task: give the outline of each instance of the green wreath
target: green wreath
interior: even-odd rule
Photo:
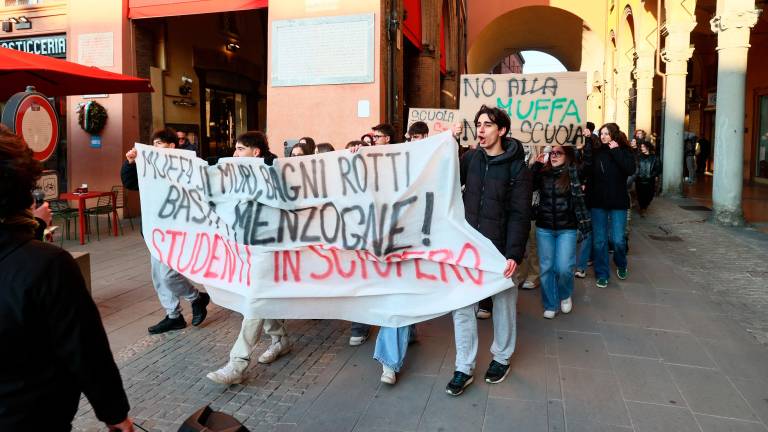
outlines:
[[[80,106],[78,113],[78,123],[83,130],[90,134],[97,134],[103,130],[106,124],[108,117],[107,111],[102,105],[95,101],[90,101]]]

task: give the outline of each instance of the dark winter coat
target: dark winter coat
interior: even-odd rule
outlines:
[[[647,155],[639,154],[638,159],[638,173],[636,178],[638,182],[649,183],[655,181],[655,178],[659,176],[661,172],[661,164],[656,154],[649,154]]]
[[[630,204],[627,188],[627,178],[635,173],[636,163],[634,156],[629,148],[619,147],[611,150],[607,145],[603,145],[593,151],[591,163],[586,167],[588,180],[587,195],[587,203],[590,208],[615,209],[628,209]]]
[[[127,189],[136,191],[139,190],[139,184],[137,172],[137,163],[130,163],[125,159],[121,168],[121,179],[123,186]]]
[[[6,348],[0,358],[0,431],[68,431],[78,408],[81,393],[85,394],[93,407],[97,418],[108,424],[117,424],[127,417],[129,406],[118,369],[114,361],[98,311],[87,290],[79,268],[69,253],[53,245],[33,240],[33,235],[2,226],[0,230],[0,339]]]
[[[553,230],[572,229],[576,229],[578,225],[578,221],[572,203],[572,195],[569,182],[569,187],[562,191],[558,191],[556,184],[558,179],[563,176],[568,176],[568,171],[564,166],[557,169],[544,170],[544,165],[538,162],[533,165],[534,189],[539,191],[539,202],[536,214],[536,227]]]
[[[524,163],[525,152],[519,141],[512,139],[505,139],[503,143],[505,152],[495,157],[489,157],[483,149],[470,150],[463,155],[460,165],[461,184],[465,186],[463,197],[466,219],[470,225],[492,241],[499,251],[508,259],[513,259],[519,264],[523,258],[530,228],[532,191],[532,173]],[[518,173],[515,179],[511,179],[513,167]]]

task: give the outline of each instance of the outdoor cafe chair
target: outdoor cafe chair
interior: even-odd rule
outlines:
[[[99,216],[107,216],[108,229],[111,230],[111,217],[113,209],[112,200],[112,195],[104,195],[98,197],[96,206],[88,208],[84,211],[87,217],[88,227],[88,235],[90,239],[90,222],[91,216],[94,216],[96,221],[96,230],[97,240],[100,240],[99,225]]]
[[[125,215],[124,196],[125,193],[123,185],[116,185],[112,186],[111,190],[115,195],[116,199],[115,208],[118,209],[123,209],[123,211],[118,213],[118,226],[120,230],[121,235],[123,235],[122,223],[120,222],[121,214],[122,212],[122,219],[125,220],[126,219]],[[134,229],[132,220],[129,216],[127,219],[129,221],[132,232]]]
[[[60,219],[63,221],[65,230],[61,234],[61,245],[63,246],[64,237],[66,232],[67,241],[70,239],[70,222],[74,222],[74,226],[75,240],[77,240],[77,228],[78,210],[75,208],[71,208],[66,200],[55,199],[48,201],[52,214],[52,220]]]

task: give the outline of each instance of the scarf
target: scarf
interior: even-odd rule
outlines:
[[[21,213],[8,216],[4,218],[0,218],[0,225],[15,227],[23,231],[28,231],[33,234],[38,227],[38,223],[35,219],[31,210],[27,209]]]

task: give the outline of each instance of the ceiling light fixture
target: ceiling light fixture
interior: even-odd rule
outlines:
[[[226,45],[226,50],[231,52],[235,52],[240,49],[240,45],[236,42],[231,42]]]

